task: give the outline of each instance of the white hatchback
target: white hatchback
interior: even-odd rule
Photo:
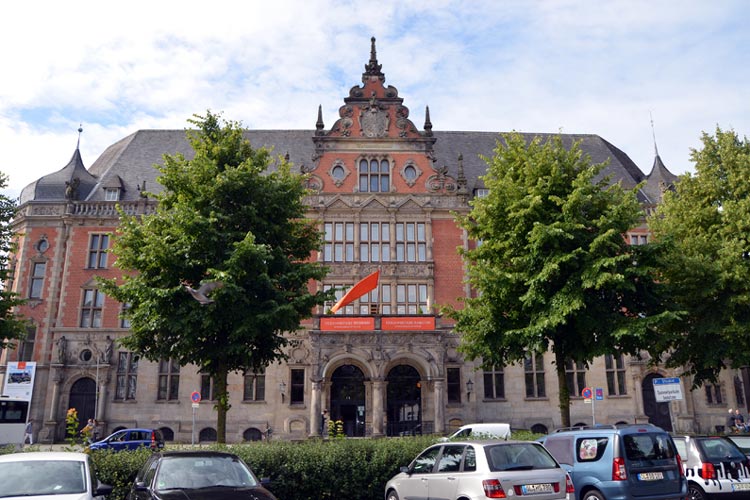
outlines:
[[[428,498],[438,498],[452,500],[459,498],[474,499],[517,497],[531,496],[536,500],[564,500],[574,492],[572,480],[545,448],[538,443],[526,441],[473,441],[457,442],[453,441],[433,445],[425,450],[385,485],[385,500],[402,500]]]
[[[109,495],[113,491],[111,486],[99,483],[93,472],[88,455],[74,452],[30,452],[0,455],[0,497],[4,500],[91,500]]]

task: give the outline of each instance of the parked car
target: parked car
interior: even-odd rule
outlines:
[[[421,498],[439,498],[449,500],[469,498],[503,498],[507,495],[533,496],[535,500],[564,500],[573,490],[573,486],[567,474],[547,451],[538,443],[527,441],[495,441],[461,441],[444,442],[431,446],[418,455],[409,466],[401,467],[400,472],[388,481],[385,488],[385,500]]]
[[[724,498],[736,499],[741,498],[750,498],[750,469],[747,456],[730,440],[724,437],[716,436],[674,436],[673,438],[682,461],[689,488],[689,500],[714,500]]]
[[[481,439],[509,439],[511,436],[511,431],[510,424],[506,423],[475,423],[461,426],[460,428],[450,435],[442,439],[444,441],[452,440]]]
[[[602,426],[567,430],[551,434],[539,440],[568,472],[572,479],[577,500],[603,500],[607,499],[630,500],[684,500],[687,494],[687,485],[679,455],[669,434],[656,425]]]
[[[744,434],[732,434],[725,436],[730,440],[739,448],[743,451],[748,458],[750,458],[750,435]]]
[[[161,432],[157,429],[135,428],[131,429],[125,429],[117,431],[102,440],[89,444],[89,450],[102,450],[107,449],[116,451],[127,450],[134,450],[140,447],[146,447],[155,450],[164,448],[164,440]]]
[[[87,454],[70,452],[31,452],[0,455],[0,498],[18,498],[22,497],[26,500],[62,498],[80,500],[90,500],[104,498],[112,492],[112,486],[100,483],[95,476]]]
[[[269,484],[268,480],[259,481],[248,466],[236,455],[224,452],[208,451],[163,451],[154,453],[146,462],[137,474],[127,498],[131,500],[162,499],[185,499],[198,498],[202,500],[224,499],[241,500],[276,500],[275,496],[263,485]]]

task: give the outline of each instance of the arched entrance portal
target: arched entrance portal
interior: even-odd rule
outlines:
[[[347,437],[365,436],[365,395],[364,376],[361,370],[353,365],[343,365],[336,369],[331,376],[331,401],[330,410],[331,420],[335,422],[339,420],[343,423],[343,432]]]
[[[645,414],[648,418],[650,423],[658,426],[667,431],[673,431],[672,427],[669,402],[657,402],[654,391],[653,380],[657,378],[662,378],[662,375],[656,374],[650,374],[643,379],[642,383],[643,405]]]
[[[387,435],[396,436],[420,434],[422,418],[421,411],[421,387],[420,376],[416,369],[408,365],[399,365],[390,370],[387,377]]]
[[[96,400],[96,383],[93,379],[86,377],[78,380],[73,384],[70,390],[69,401],[69,408],[76,408],[79,421],[79,430],[83,428],[89,419],[96,418],[95,414]]]

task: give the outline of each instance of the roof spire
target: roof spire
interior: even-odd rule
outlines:
[[[375,45],[376,38],[373,36],[371,39],[371,51],[370,58],[369,62],[365,66],[365,71],[363,74],[363,83],[366,83],[369,76],[377,76],[379,79],[384,80],[384,76],[381,71],[382,65],[378,64]]]
[[[424,128],[427,136],[432,136],[432,124],[430,118],[429,106],[426,106],[425,121]]]
[[[655,156],[659,156],[656,140],[655,135],[654,124],[653,117],[651,111],[649,111],[650,116],[650,120],[652,131],[653,143],[654,141]]]
[[[82,128],[82,124],[79,124],[78,133],[78,138],[77,143],[76,150],[78,150],[80,145],[80,140],[83,129]]]
[[[316,126],[316,135],[323,135],[324,124],[322,116],[322,105],[319,105]]]

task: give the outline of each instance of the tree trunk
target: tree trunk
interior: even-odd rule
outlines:
[[[214,379],[217,402],[216,404],[217,414],[217,443],[226,444],[226,417],[230,406],[229,404],[227,387],[228,383],[228,371],[225,365],[221,364],[218,369]]]
[[[570,393],[567,381],[565,362],[566,362],[564,354],[554,349],[556,370],[558,380],[559,398],[559,404],[561,419],[561,426],[564,428],[571,426],[570,419]]]

